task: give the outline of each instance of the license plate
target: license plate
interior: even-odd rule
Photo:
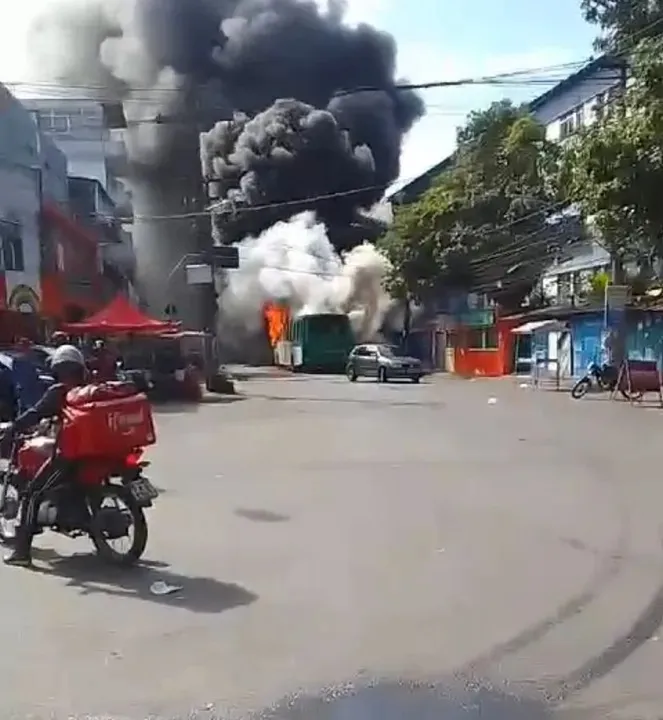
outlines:
[[[133,496],[137,502],[147,502],[153,500],[158,497],[159,494],[156,488],[145,478],[141,477],[132,482],[129,487]]]

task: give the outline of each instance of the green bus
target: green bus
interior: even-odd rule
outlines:
[[[280,344],[282,348],[280,364],[289,365],[294,371],[310,371],[340,373],[344,372],[348,356],[355,343],[354,335],[349,318],[346,314],[312,314],[292,318],[289,323],[284,341]]]

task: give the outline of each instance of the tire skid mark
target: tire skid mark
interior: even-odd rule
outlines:
[[[524,629],[506,641],[494,646],[462,667],[457,673],[462,676],[477,677],[485,677],[489,675],[490,667],[500,662],[504,659],[540,641],[553,630],[582,612],[591,605],[620,573],[626,553],[628,536],[626,523],[622,523],[619,538],[614,547],[599,565],[584,588],[557,608],[556,611]]]
[[[563,702],[572,695],[585,689],[598,680],[606,676],[625,661],[654,636],[663,623],[663,582],[656,591],[650,601],[628,630],[615,639],[608,647],[565,676],[545,685],[543,693],[548,702],[556,704]]]

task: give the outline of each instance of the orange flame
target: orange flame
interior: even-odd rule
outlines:
[[[264,309],[264,314],[268,336],[271,347],[276,347],[277,343],[285,337],[289,319],[289,313],[287,308],[273,304],[267,304]]]

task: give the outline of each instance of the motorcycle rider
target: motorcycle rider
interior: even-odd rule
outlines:
[[[99,339],[93,343],[91,355],[88,360],[88,366],[96,380],[100,382],[112,381],[117,379],[117,359],[115,354],[106,344],[103,340]]]
[[[51,359],[51,367],[56,380],[55,384],[50,386],[39,401],[16,419],[9,433],[9,438],[6,434],[2,440],[11,440],[11,436],[17,432],[23,432],[35,426],[42,420],[59,416],[65,404],[68,391],[85,383],[86,375],[85,359],[80,350],[72,345],[60,345],[54,352]],[[14,549],[4,560],[5,564],[24,566],[30,566],[32,541],[37,529],[37,517],[39,506],[46,492],[66,481],[68,476],[65,462],[56,455],[46,463],[28,485],[21,503],[21,522],[16,535],[16,543]]]
[[[50,343],[53,348],[57,348],[63,345],[68,344],[68,340],[67,336],[64,332],[60,331],[55,331],[51,336]]]

